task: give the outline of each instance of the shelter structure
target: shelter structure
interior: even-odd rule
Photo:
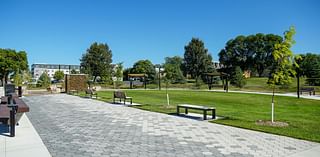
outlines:
[[[133,82],[135,78],[139,78],[143,81],[145,90],[146,88],[146,80],[148,76],[147,74],[128,74],[128,75],[130,82],[130,89],[133,89]]]
[[[220,78],[222,81],[223,88],[227,93],[228,91],[228,83],[229,75],[227,73],[219,72],[215,72],[211,73],[205,73],[205,75],[206,77],[209,90],[211,90],[213,86],[214,77],[220,77]]]

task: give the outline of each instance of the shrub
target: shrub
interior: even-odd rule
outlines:
[[[243,73],[240,67],[239,66],[235,67],[235,68],[232,74],[230,83],[235,86],[241,88],[245,86],[246,85],[246,81],[244,77]]]

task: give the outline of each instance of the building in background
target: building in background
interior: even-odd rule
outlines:
[[[65,75],[66,74],[70,74],[72,70],[74,70],[78,72],[79,74],[80,70],[80,65],[74,65],[56,64],[32,64],[31,69],[31,73],[34,81],[38,81],[38,80],[42,74],[42,73],[46,71],[51,79],[52,80],[54,80],[54,78],[53,78],[56,71],[63,71]]]
[[[223,64],[222,64],[218,61],[213,61],[213,65],[215,69],[219,69],[223,68]]]

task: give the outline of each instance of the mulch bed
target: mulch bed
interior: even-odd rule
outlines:
[[[256,120],[256,125],[266,126],[281,127],[285,127],[289,126],[289,124],[285,122],[275,121],[274,122],[263,120],[258,120],[257,122]]]

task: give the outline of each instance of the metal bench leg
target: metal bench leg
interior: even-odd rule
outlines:
[[[212,111],[212,119],[216,119],[215,110],[214,108]]]
[[[207,120],[207,110],[204,110],[204,118],[202,119]]]
[[[188,114],[188,108],[185,108],[185,114]]]
[[[180,113],[180,111],[179,113],[180,109],[177,105],[177,115],[181,114]]]

